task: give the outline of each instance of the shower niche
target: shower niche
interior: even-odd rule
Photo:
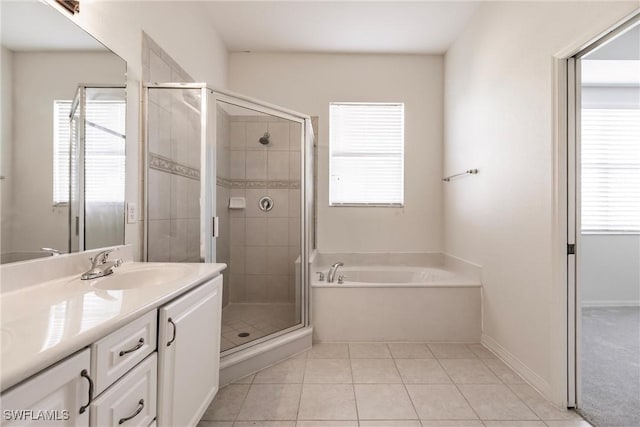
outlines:
[[[219,262],[228,264],[224,274],[221,350],[223,357],[299,330],[308,326],[307,297],[310,216],[312,209],[311,161],[313,133],[309,117],[273,105],[207,88],[200,84],[169,83],[146,85],[147,126],[146,169],[145,260],[150,261],[179,262]]]

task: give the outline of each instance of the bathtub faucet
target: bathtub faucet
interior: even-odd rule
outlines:
[[[328,272],[327,279],[327,283],[332,283],[335,281],[335,277],[337,270],[340,266],[344,266],[344,262],[335,262],[330,268]]]

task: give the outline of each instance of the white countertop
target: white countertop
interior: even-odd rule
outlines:
[[[0,382],[2,391],[98,340],[138,317],[186,292],[190,289],[218,275],[226,268],[226,264],[179,264],[187,269],[183,277],[160,280],[151,285],[119,290],[102,290],[92,286],[109,277],[81,282],[76,274],[3,293],[0,297]],[[146,263],[126,262],[116,270],[112,277],[141,267],[148,268],[167,264],[161,263]]]

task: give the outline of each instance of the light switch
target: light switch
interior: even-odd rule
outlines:
[[[136,203],[132,203],[131,202],[127,203],[127,222],[128,224],[132,224],[136,223],[137,219],[137,214]]]

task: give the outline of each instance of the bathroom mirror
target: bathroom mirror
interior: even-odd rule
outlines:
[[[48,256],[56,252],[64,253],[124,244],[125,170],[126,62],[75,24],[58,9],[36,0],[18,2],[1,2],[1,120],[0,207],[1,221],[0,263],[13,262]]]

